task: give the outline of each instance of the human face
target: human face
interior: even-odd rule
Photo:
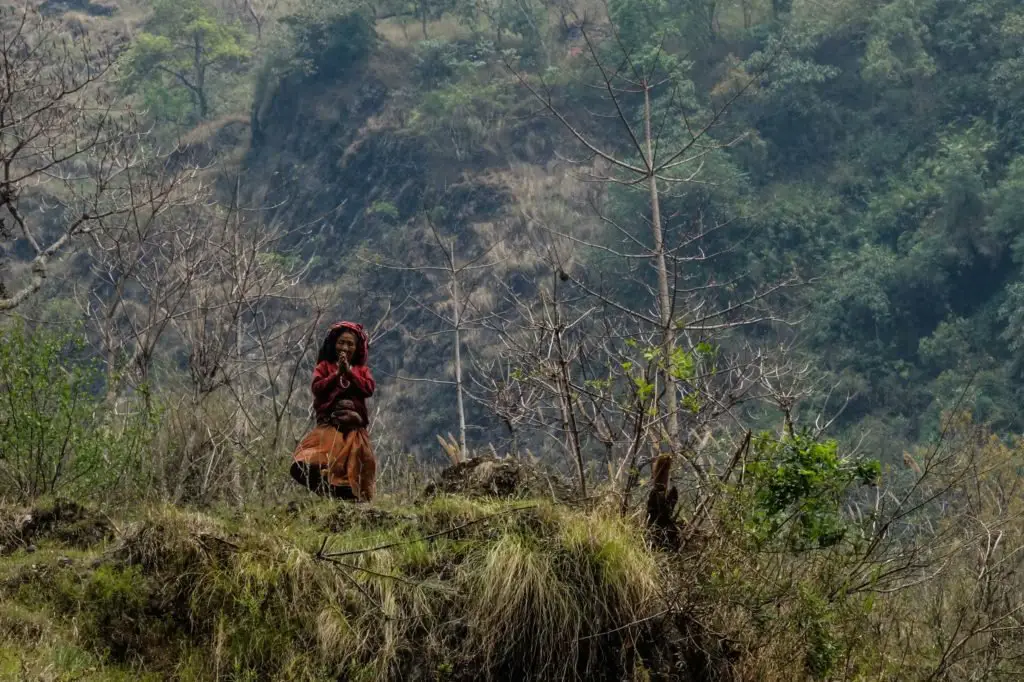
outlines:
[[[346,362],[350,362],[357,348],[357,341],[355,335],[349,331],[344,331],[338,337],[336,343],[336,348],[339,358],[344,357]]]

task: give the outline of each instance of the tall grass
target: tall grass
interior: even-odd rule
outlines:
[[[577,680],[1012,680],[1024,658],[1024,542],[1023,449],[964,423],[939,447],[910,454],[922,472],[888,471],[879,490],[848,502],[871,513],[849,515],[852,531],[842,543],[813,548],[767,543],[749,528],[744,495],[717,507],[704,528],[679,552],[658,551],[648,543],[641,525],[603,506],[577,507],[546,501],[503,502],[443,495],[411,506],[386,500],[369,508],[313,500],[290,507],[229,508],[206,513],[159,503],[114,515],[119,539],[106,545],[93,533],[74,550],[59,531],[35,538],[35,553],[16,546],[0,552],[0,667],[10,651],[28,651],[27,671],[54,664],[57,649],[80,652],[62,659],[72,668],[89,665],[121,675],[127,671],[185,680],[244,679],[320,680],[469,679]],[[17,523],[24,509],[0,516],[0,529]]]
[[[613,630],[652,613],[660,570],[639,534],[617,518],[541,505],[523,509],[443,497],[416,509],[416,516],[395,514],[390,521],[355,524],[328,544],[326,554],[385,545],[392,547],[353,554],[331,561],[320,555],[326,507],[317,505],[292,522],[241,517],[231,522],[169,506],[156,506],[137,519],[84,582],[57,581],[51,602],[78,624],[85,644],[122,662],[141,659],[149,670],[187,670],[194,679],[213,679],[226,673],[262,679],[366,679],[431,678],[452,670],[473,670],[473,677],[499,679],[524,674],[531,679],[568,679],[581,664],[600,678],[608,664],[621,660],[626,641],[620,637],[584,638],[597,628]],[[422,541],[438,527],[475,521],[462,531]],[[182,653],[169,660],[168,649]]]

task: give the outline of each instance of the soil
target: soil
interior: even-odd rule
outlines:
[[[428,485],[423,494],[429,496],[440,493],[464,495],[474,497],[522,498],[531,497],[547,497],[559,500],[570,500],[573,495],[572,487],[560,478],[531,465],[511,458],[500,459],[488,456],[473,458],[447,468],[442,472],[437,480]]]
[[[105,516],[70,501],[57,499],[54,503],[30,508],[0,508],[0,557],[23,548],[32,548],[43,540],[54,540],[66,546],[82,549],[102,543],[114,536],[114,527]]]
[[[342,533],[352,528],[359,527],[366,529],[378,530],[397,526],[404,521],[414,521],[416,517],[396,514],[377,508],[346,504],[340,505],[322,521],[321,525],[326,531],[334,533]]]

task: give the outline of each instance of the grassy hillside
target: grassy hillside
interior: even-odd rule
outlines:
[[[61,501],[4,508],[0,520],[0,669],[5,679],[354,680],[586,679],[631,680],[960,680],[1011,677],[1024,646],[1019,620],[1020,497],[1012,460],[1021,455],[967,431],[940,453],[917,453],[926,475],[895,505],[881,504],[874,519],[853,519],[844,541],[797,547],[782,526],[764,536],[766,517],[749,514],[758,508],[757,488],[734,487],[700,526],[684,526],[682,547],[667,551],[652,542],[634,514],[622,516],[615,498],[600,496],[580,506],[540,498],[500,499],[441,494],[411,503],[389,495],[371,508],[294,498],[287,506],[197,511],[157,504],[103,510]],[[937,499],[946,510],[937,516],[929,507]],[[965,486],[967,470],[985,469]]]
[[[1021,399],[1024,321],[1021,124],[1024,18],[1016,0],[826,0],[390,1],[165,0],[46,3],[0,11],[0,168],[0,561],[0,677],[16,679],[347,680],[1003,680],[1019,675],[1024,649]],[[381,495],[368,506],[318,502],[287,477],[293,447],[311,426],[309,375],[327,325],[340,318],[365,322],[377,385],[369,415]]]
[[[64,647],[79,651],[82,660],[111,666],[110,680],[119,670],[189,679],[474,679],[485,670],[500,678],[514,674],[537,678],[562,678],[574,667],[615,678],[625,652],[622,633],[581,640],[594,628],[610,630],[650,616],[659,580],[658,559],[638,542],[629,525],[605,514],[573,512],[544,503],[476,503],[454,497],[415,507],[382,506],[372,509],[302,504],[288,510],[215,516],[160,507],[140,512],[134,519],[116,519],[120,534],[106,547],[64,535],[60,519],[38,536],[36,552],[4,558],[8,671],[17,670],[21,658],[28,669],[38,671]]]

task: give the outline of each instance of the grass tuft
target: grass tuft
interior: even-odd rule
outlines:
[[[563,677],[567,666],[571,665],[581,625],[582,605],[578,603],[572,587],[562,580],[551,558],[539,544],[510,534],[502,538],[484,551],[468,573],[472,587],[469,650],[482,652],[486,668],[508,671],[518,662],[524,674],[531,678],[541,676],[559,679]]]
[[[566,679],[585,669],[600,679],[615,675],[627,647],[622,635],[591,637],[597,629],[613,630],[652,613],[658,580],[657,564],[637,529],[610,514],[576,510],[546,502],[500,502],[441,495],[419,505],[370,508],[314,506],[285,515],[237,512],[224,519],[168,506],[151,507],[129,522],[122,520],[123,536],[116,547],[41,571],[23,562],[17,570],[4,566],[14,606],[0,612],[3,641],[21,640],[36,633],[65,631],[72,622],[77,630],[66,641],[113,667],[140,664],[145,671],[187,679],[347,679],[380,680],[423,677],[434,679]],[[342,530],[329,536],[328,553],[353,552],[330,561],[317,558],[327,524]],[[54,562],[58,559],[42,551],[35,556]],[[16,620],[21,630],[3,625]]]

